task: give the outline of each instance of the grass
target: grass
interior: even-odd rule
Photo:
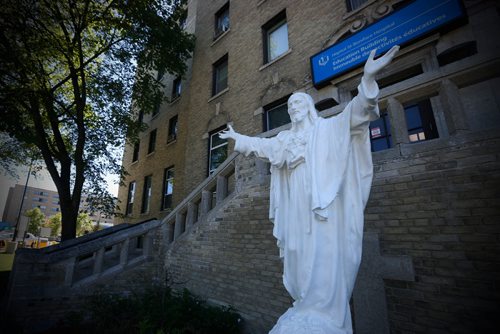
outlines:
[[[7,271],[11,271],[13,265],[14,257],[15,254],[1,253],[0,254],[0,272]]]

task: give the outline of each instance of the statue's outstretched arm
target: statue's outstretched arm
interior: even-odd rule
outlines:
[[[399,46],[393,46],[387,53],[375,60],[374,59],[376,50],[372,50],[365,64],[363,77],[361,83],[358,87],[358,94],[353,100],[351,106],[351,118],[350,122],[351,130],[351,135],[364,134],[369,125],[369,123],[379,117],[378,101],[379,89],[375,79],[377,73],[389,64],[399,50]]]
[[[227,139],[229,138],[235,140],[241,135],[235,131],[234,130],[231,125],[228,124],[228,129],[220,133],[219,136],[222,139]]]
[[[375,60],[374,59],[375,54],[377,49],[372,50],[365,64],[364,69],[364,74],[362,79],[367,88],[371,88],[375,83],[375,78],[376,74],[390,63],[399,50],[401,48],[397,45],[392,47],[389,51],[382,56]]]

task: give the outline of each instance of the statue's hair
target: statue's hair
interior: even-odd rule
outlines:
[[[308,111],[308,115],[310,120],[313,125],[318,118],[318,112],[315,106],[314,102],[312,98],[309,94],[301,92],[295,92],[290,96],[289,101],[295,94],[295,96],[299,96],[305,100],[307,105]]]

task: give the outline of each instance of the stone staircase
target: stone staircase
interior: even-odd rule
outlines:
[[[242,159],[234,152],[217,170],[194,190],[162,220],[153,219],[136,224],[122,224],[69,241],[42,249],[21,249],[17,251],[6,294],[3,304],[3,313],[9,313],[17,320],[24,323],[28,332],[45,330],[53,326],[69,312],[78,310],[85,297],[102,290],[109,292],[130,293],[140,290],[154,283],[164,283],[167,279],[165,271],[167,261],[164,254],[175,254],[175,244],[186,237],[194,228],[216,219],[217,213],[229,203],[243,188],[243,184],[253,178],[248,171],[241,167],[236,171],[236,163]]]

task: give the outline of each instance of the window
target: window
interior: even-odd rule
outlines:
[[[439,137],[430,101],[427,99],[417,103],[406,105],[404,108],[410,142],[418,142],[433,139]]]
[[[44,196],[48,196],[49,194],[46,192],[34,190],[36,191],[32,192],[36,195]]]
[[[367,0],[347,0],[347,7],[348,11],[352,11],[356,9],[361,7],[363,4],[367,2]]]
[[[370,123],[369,131],[370,130],[371,151],[374,152],[387,149],[393,147],[392,141],[390,121],[387,112],[381,111],[380,118]]]
[[[229,3],[228,1],[215,15],[215,30],[214,39],[215,39],[223,33],[228,30],[229,30],[230,25],[229,16]]]
[[[213,84],[212,95],[216,95],[228,87],[228,58],[227,54],[224,56],[213,65]]]
[[[336,99],[331,98],[327,98],[325,99],[324,99],[315,103],[315,106],[318,112],[321,111],[331,108],[339,104],[334,100]]]
[[[137,182],[133,181],[129,183],[129,185],[127,198],[126,211],[126,215],[129,215],[133,213],[133,206],[135,195],[136,183]]]
[[[157,130],[155,129],[150,132],[148,148],[148,154],[149,154],[155,151],[156,140]]]
[[[144,178],[143,194],[142,199],[141,213],[145,213],[149,212],[150,201],[151,195],[152,175],[149,175]]]
[[[288,51],[288,31],[286,17],[286,13],[287,12],[283,11],[272,19],[262,27],[263,31],[264,59],[264,64],[268,63]]]
[[[421,64],[418,64],[402,70],[377,80],[379,88],[381,89],[391,85],[411,78],[424,73],[423,69]]]
[[[174,169],[175,168],[171,167],[164,170],[164,175],[163,188],[162,197],[161,210],[167,209],[172,207],[172,198],[174,183]]]
[[[177,130],[178,116],[176,115],[169,120],[168,134],[167,143],[169,143],[176,140],[177,136]]]
[[[219,138],[219,133],[227,129],[224,127],[216,130],[210,134],[209,139],[209,174],[216,170],[219,165],[226,160],[227,156],[227,139],[223,139]]]
[[[178,77],[173,81],[172,94],[171,100],[173,101],[181,96],[181,79],[182,78]]]
[[[474,41],[470,41],[455,46],[448,49],[437,55],[437,58],[439,66],[444,66],[448,64],[452,63],[471,56],[477,54],[477,43]]]
[[[280,99],[279,100],[265,106],[264,107],[264,131],[268,131],[281,126],[287,124],[291,122],[290,117],[288,113],[287,101],[289,96]]]
[[[52,208],[50,209],[54,212],[58,212],[61,210],[58,208]]]
[[[139,141],[134,144],[133,152],[132,161],[133,162],[137,161],[139,156],[139,151],[140,143]]]

